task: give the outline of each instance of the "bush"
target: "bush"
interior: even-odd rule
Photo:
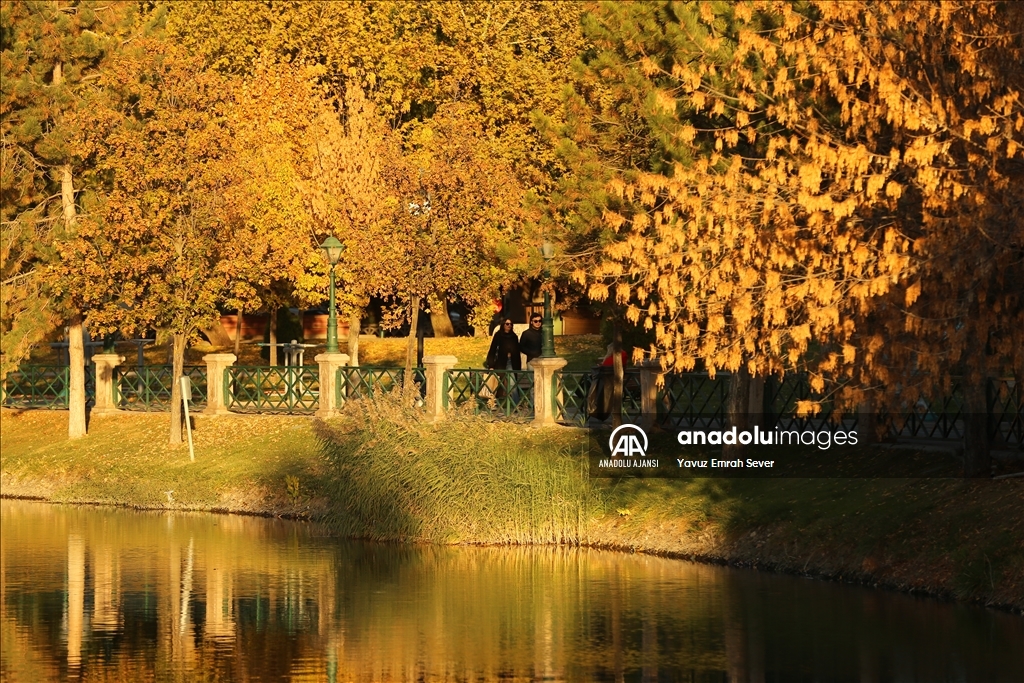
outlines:
[[[559,543],[583,543],[592,497],[586,458],[579,454],[580,440],[572,430],[529,430],[520,425],[496,423],[464,410],[453,410],[437,425],[426,424],[421,410],[412,407],[418,392],[398,389],[382,396],[348,402],[342,419],[333,425],[318,420],[313,427],[328,465],[328,492],[336,505],[331,520],[342,534],[379,540],[498,544]]]

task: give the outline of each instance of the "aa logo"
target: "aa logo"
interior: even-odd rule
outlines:
[[[624,424],[614,429],[609,438],[609,447],[611,451],[611,456],[638,457],[645,457],[648,446],[648,439],[646,434],[638,425]]]

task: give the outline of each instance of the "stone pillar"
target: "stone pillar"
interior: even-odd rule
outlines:
[[[642,418],[641,427],[645,430],[651,430],[655,425],[657,413],[657,400],[658,380],[663,372],[660,360],[649,360],[640,364],[641,401]]]
[[[125,357],[114,353],[95,354],[92,358],[95,371],[95,399],[92,415],[108,414],[117,411],[118,407],[115,394],[114,375],[115,368],[125,361]]]
[[[457,357],[450,355],[432,355],[423,357],[423,363],[425,370],[426,394],[426,405],[428,421],[434,422],[443,418],[445,410],[444,380],[446,372],[455,367],[458,361]]]
[[[316,355],[315,359],[319,367],[319,407],[315,416],[322,418],[328,418],[336,415],[341,406],[337,404],[336,388],[337,384],[337,372],[339,368],[347,366],[350,358],[348,354],[340,353],[325,353]]]
[[[238,357],[231,353],[206,354],[203,358],[206,365],[207,379],[207,406],[203,412],[207,415],[222,415],[229,414],[229,396],[225,395],[225,370],[234,364]]]
[[[556,420],[554,396],[554,374],[566,365],[567,361],[561,358],[536,358],[529,363],[534,372],[534,382],[533,386],[535,418],[531,423],[533,427],[543,427],[557,424]]]

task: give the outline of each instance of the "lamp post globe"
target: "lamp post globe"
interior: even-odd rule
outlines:
[[[332,235],[327,237],[320,246],[330,264],[329,275],[329,308],[326,349],[327,353],[339,353],[338,338],[338,326],[336,310],[336,293],[335,268],[345,248],[344,244]]]
[[[552,316],[550,296],[550,291],[544,290],[544,312],[542,320],[541,338],[541,358],[553,358],[556,354],[554,346],[553,320]],[[550,280],[550,263],[554,254],[554,246],[546,240],[541,247],[540,250],[545,262],[544,274],[546,280]]]

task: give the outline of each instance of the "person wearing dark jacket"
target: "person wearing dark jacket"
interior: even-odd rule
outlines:
[[[492,338],[492,342],[487,356],[486,363],[487,368],[502,370],[506,369],[521,370],[521,363],[519,341],[514,331],[511,319],[505,318],[500,329],[496,331]]]
[[[540,315],[534,314],[530,320],[530,327],[522,333],[519,342],[520,351],[525,354],[527,363],[541,355],[542,343],[542,319]]]

